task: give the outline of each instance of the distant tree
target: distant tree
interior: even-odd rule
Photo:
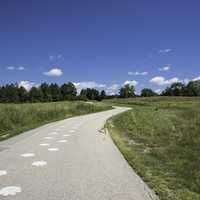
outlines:
[[[87,92],[87,90],[86,89],[82,89],[80,93],[81,96],[86,96]]]
[[[66,83],[62,85],[60,89],[63,101],[64,100],[71,100],[75,99],[77,92],[76,88],[74,84],[70,82],[69,81],[66,85]]]
[[[161,96],[171,96],[172,95],[169,87],[166,88],[166,89],[162,91]]]
[[[106,93],[105,90],[102,90],[100,94],[100,98],[103,99],[107,98],[106,97]]]
[[[94,100],[100,100],[100,95],[99,91],[93,88],[91,90],[91,99]]]
[[[186,87],[187,96],[200,96],[200,80],[196,80],[198,81],[190,81]]]
[[[93,88],[88,88],[86,89],[82,89],[80,93],[80,98],[84,100],[88,100],[86,99],[93,100],[101,100],[101,98],[98,90],[97,90]]]
[[[7,102],[18,103],[19,101],[18,89],[18,85],[16,84],[7,84],[4,88],[5,102]]]
[[[87,96],[87,90],[86,89],[82,89],[79,96],[79,99],[82,100],[86,101],[88,99]]]
[[[170,88],[173,96],[184,96],[185,95],[186,87],[183,83],[179,82],[175,83],[173,83]]]
[[[135,89],[133,85],[127,84],[123,86],[120,90],[120,97],[123,98],[128,98],[136,96],[135,95]]]
[[[99,98],[99,91],[93,88],[87,88],[86,91],[86,95],[88,99],[93,100],[98,100]]]
[[[163,96],[185,96],[186,94],[186,87],[183,83],[179,82],[175,82],[177,83],[173,83],[170,87],[167,87],[162,93]]]
[[[7,99],[5,86],[1,86],[3,87],[0,87],[0,101],[1,103],[5,103],[8,102],[8,99]]]
[[[110,94],[112,95],[108,95],[107,94],[106,99],[114,99],[119,98],[119,95],[115,94]]]
[[[51,95],[53,101],[58,101],[62,99],[61,96],[61,94],[59,86],[56,84],[50,84],[49,88]]]
[[[28,94],[27,90],[23,87],[19,87],[18,90],[19,101],[22,102],[27,102],[28,100]]]
[[[32,102],[40,102],[44,99],[42,99],[43,97],[42,90],[41,92],[40,88],[34,87],[32,87],[29,92],[29,100]]]
[[[46,83],[42,83],[39,88],[40,91],[41,89],[42,98],[41,98],[43,102],[47,102],[52,101],[52,97],[50,88],[48,84]]]
[[[148,97],[157,96],[158,94],[151,89],[147,88],[143,88],[145,89],[142,89],[141,94],[142,97]]]

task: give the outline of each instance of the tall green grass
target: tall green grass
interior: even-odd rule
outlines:
[[[137,172],[159,196],[161,200],[200,200],[200,118],[200,103],[199,99],[193,98],[188,99],[184,98],[168,99],[164,98],[159,101],[143,100],[142,104],[135,105],[135,100],[132,105],[130,100],[128,100],[133,109],[131,111],[124,113],[112,118],[109,122],[109,128],[112,136],[115,142],[124,155],[127,160],[130,164]]]
[[[74,116],[106,110],[112,108],[104,104],[98,103],[89,104],[84,102],[73,102],[66,102],[44,103],[38,103],[30,104],[32,103],[22,104],[0,104],[0,140],[3,140],[35,127],[42,125],[46,123],[62,119]]]

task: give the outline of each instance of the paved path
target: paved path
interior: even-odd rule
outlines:
[[[113,115],[127,110],[127,108],[118,108],[113,110],[72,118],[49,124],[0,143],[0,200],[79,200],[152,200],[150,191],[137,175],[133,171],[115,146],[109,136],[98,131],[103,127],[105,120]]]

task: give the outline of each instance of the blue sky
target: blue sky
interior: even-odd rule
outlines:
[[[125,83],[130,83],[136,85],[138,93],[141,88],[149,87],[155,90],[163,89],[172,82],[179,81],[187,82],[189,80],[200,79],[200,1],[196,0],[186,1],[188,0],[154,0],[150,1],[144,0],[72,0],[47,1],[31,0],[8,0],[0,2],[0,84],[15,82],[20,83],[28,88],[33,85],[37,85],[45,81],[50,83],[55,82],[59,84],[70,81],[76,83],[77,88],[88,87],[94,87],[107,90],[107,92],[112,93],[118,91],[119,87]]]

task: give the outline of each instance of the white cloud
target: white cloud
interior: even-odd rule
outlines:
[[[38,86],[33,82],[29,82],[31,81],[23,80],[25,81],[20,81],[18,85],[20,86],[18,87],[23,87],[28,91],[34,86]]]
[[[148,72],[144,71],[145,72],[133,72],[129,71],[128,74],[129,75],[136,75],[137,76],[142,75],[143,76],[148,75]]]
[[[158,89],[154,90],[157,94],[161,94],[162,90],[163,89]]]
[[[166,54],[172,51],[172,49],[168,49],[170,48],[166,49],[163,49],[159,50],[159,53],[164,54]]]
[[[106,93],[109,95],[113,95],[118,94],[119,90],[121,86],[120,84],[115,83],[106,88]]]
[[[59,55],[51,56],[53,55],[49,56],[49,60],[52,61],[57,60],[64,59],[64,58],[62,54],[57,54]]]
[[[170,65],[167,65],[158,69],[160,71],[168,71],[172,68],[171,67]]]
[[[82,89],[91,88],[100,89],[98,90],[103,89],[107,86],[105,84],[101,84],[97,83],[94,81],[87,81],[83,82],[75,82],[73,83],[75,86],[79,94]]]
[[[13,66],[9,66],[8,65],[7,70],[19,70],[20,71],[25,70],[25,67],[21,66],[17,67]]]
[[[136,86],[138,83],[137,81],[133,80],[132,81],[128,80],[124,82],[123,85],[129,84],[130,85]]]
[[[123,84],[119,84],[115,83],[106,88],[106,93],[109,95],[115,95],[119,93],[120,88],[127,84],[129,84],[135,86],[139,83],[138,82],[134,80],[130,81],[131,80],[129,80],[125,81]]]
[[[107,88],[111,90],[116,90],[117,89],[121,86],[120,85],[115,83],[116,84],[112,84],[112,85]]]
[[[54,56],[49,56],[49,60],[52,61],[54,60]]]
[[[195,81],[200,80],[200,76],[197,77],[192,79],[184,78],[186,79],[180,79],[176,77],[169,79],[165,79],[165,78],[161,76],[159,76],[152,78],[150,81],[150,82],[161,86],[165,85],[169,85],[174,83],[176,82],[180,82],[184,84],[187,84],[191,81]]]
[[[62,59],[63,57],[63,55],[62,54],[58,54],[57,57],[57,59]]]
[[[101,84],[94,81],[77,82],[72,83],[74,84],[79,94],[82,89],[90,88],[94,88],[100,91],[103,90],[107,91],[106,92],[106,94],[111,95],[115,95],[119,93],[120,88],[127,84],[129,84],[135,86],[139,83],[138,82],[134,80],[128,80],[121,84],[115,83],[114,83],[106,85],[107,84]]]
[[[187,78],[186,78],[182,81],[184,84],[187,84],[191,81]]]
[[[74,84],[79,94],[82,89],[90,88],[94,88],[100,91],[101,90],[105,90],[106,92],[106,94],[110,95],[114,95],[119,93],[119,90],[122,85],[120,84],[115,83],[110,85],[102,84],[98,83],[94,81],[90,81],[86,82],[77,82],[72,84]]]
[[[119,93],[120,88],[126,84],[128,84],[136,86],[138,83],[138,82],[134,80],[130,81],[128,80],[126,81],[122,84],[115,83],[107,85],[105,84],[100,84],[94,81],[82,82],[76,82],[72,83],[74,84],[79,94],[82,89],[90,88],[94,88],[100,91],[103,90],[107,91],[106,92],[106,94],[110,95],[114,95]]]
[[[87,88],[95,88],[101,86],[99,87],[103,87],[106,85],[95,83],[97,82],[91,81],[87,81],[89,82],[80,82],[74,83],[75,86],[80,88],[84,88],[82,89]]]
[[[8,65],[7,70],[15,70],[15,67],[13,66],[9,66]]]
[[[54,68],[50,70],[47,72],[42,73],[47,76],[56,77],[63,75],[63,71],[61,69],[57,68]]]
[[[191,80],[195,81],[200,80],[200,76],[199,76],[197,77],[196,77],[193,79]]]
[[[180,80],[176,77],[174,77],[170,79],[165,79],[165,78],[161,76],[157,76],[153,78],[149,81],[152,83],[162,86],[163,85],[167,85],[177,82],[183,82]]]
[[[24,68],[26,67],[21,66],[20,66],[16,69],[21,71],[26,69]]]

